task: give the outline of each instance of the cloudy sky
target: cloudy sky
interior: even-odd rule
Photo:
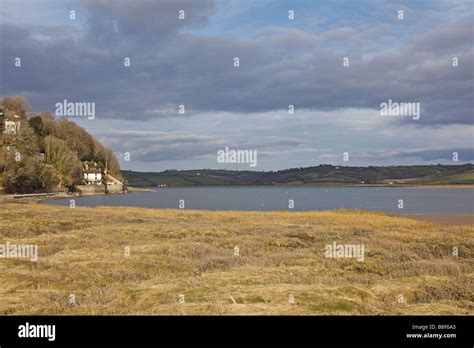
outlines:
[[[459,154],[459,163],[473,162],[474,72],[474,20],[472,0],[387,1],[245,0],[0,0],[1,95],[22,95],[28,99],[34,111],[55,112],[55,104],[63,100],[95,103],[96,115],[93,120],[78,116],[71,118],[115,151],[124,169],[149,170],[215,168],[269,170],[322,164],[374,165],[452,163],[453,151]],[[252,169],[246,164],[217,164],[217,151],[225,148],[258,150],[258,166]],[[380,104],[389,101],[421,103],[421,118],[381,116]],[[122,160],[125,152],[130,153],[130,163]],[[185,105],[185,114],[179,114],[179,105]],[[349,153],[349,161],[343,162],[343,152]],[[294,105],[294,115],[288,112],[288,105]],[[15,66],[15,58],[21,58],[21,66]],[[125,57],[130,59],[130,66],[124,66]],[[294,19],[289,18],[289,10],[294,11]],[[237,56],[241,66],[233,66]],[[186,18],[178,18],[182,9]]]

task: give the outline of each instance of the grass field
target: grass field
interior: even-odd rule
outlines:
[[[0,203],[0,243],[37,244],[39,249],[39,261],[0,258],[0,314],[139,314],[187,315],[250,314],[279,315],[369,315],[474,314],[474,263],[472,258],[474,227],[465,225],[448,226],[380,213],[352,211],[316,212],[211,212],[109,207],[89,208],[80,207],[74,208],[34,204]],[[328,258],[324,256],[325,245],[333,243],[361,243],[365,245],[365,261],[348,258]],[[459,255],[453,256],[453,247],[458,247]],[[236,245],[239,249],[239,256],[234,255]],[[70,303],[72,293],[76,303]],[[129,246],[130,256],[125,255]]]

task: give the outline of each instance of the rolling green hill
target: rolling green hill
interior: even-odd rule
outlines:
[[[298,186],[325,185],[365,185],[369,184],[390,185],[407,185],[411,184],[434,185],[441,185],[474,184],[474,165],[470,164],[463,165],[427,165],[411,166],[365,167],[339,167],[327,165],[321,165],[316,167],[296,168],[278,171],[261,172],[253,171],[207,170],[170,170],[162,172],[148,172],[122,171],[122,175],[128,182],[129,186],[140,187],[148,187],[162,185],[174,187],[197,186],[284,185]]]

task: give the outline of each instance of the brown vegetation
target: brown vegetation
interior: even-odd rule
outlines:
[[[38,244],[40,259],[36,262],[18,259],[0,259],[0,312],[5,314],[190,314],[341,315],[345,314],[394,315],[448,314],[452,315],[473,314],[473,261],[472,257],[474,230],[472,226],[444,226],[381,213],[353,211],[311,212],[220,212],[165,210],[115,207],[74,208],[33,204],[3,203],[0,210],[0,243]],[[361,263],[354,259],[331,259],[324,256],[325,245],[332,243],[364,243],[365,259]],[[76,304],[69,304],[70,293],[76,295]],[[179,304],[179,294],[184,294],[185,304]],[[453,247],[458,247],[459,255],[453,256]],[[130,257],[125,255],[125,247],[130,247]],[[294,294],[294,303],[289,302],[289,294]],[[397,301],[399,295],[403,295],[405,303]],[[237,245],[240,256],[233,256]]]

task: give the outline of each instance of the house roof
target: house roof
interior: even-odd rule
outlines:
[[[101,171],[94,168],[90,168],[92,169],[88,169],[84,170],[84,174],[101,174]]]

